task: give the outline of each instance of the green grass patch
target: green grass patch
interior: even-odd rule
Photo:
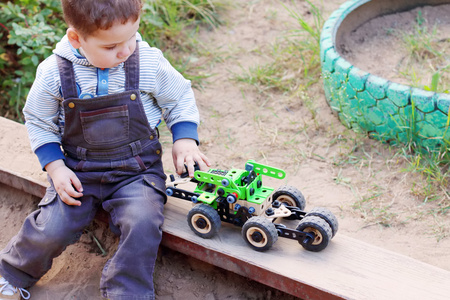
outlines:
[[[262,92],[277,91],[297,97],[299,93],[304,93],[306,89],[315,83],[320,79],[320,34],[324,21],[320,9],[307,0],[309,7],[309,12],[308,16],[312,17],[312,22],[308,22],[304,16],[303,16],[294,9],[283,4],[289,15],[296,23],[297,27],[289,31],[283,36],[278,39],[271,49],[267,56],[272,58],[270,62],[260,65],[251,67],[247,70],[243,70],[242,74],[235,75],[235,79],[240,82],[244,82],[255,86]],[[295,8],[295,2],[292,3]]]
[[[416,19],[416,23],[411,32],[399,32],[398,34],[408,54],[400,66],[399,74],[409,81],[413,87],[422,88],[429,91],[444,93],[448,93],[450,75],[448,72],[450,65],[448,62],[448,57],[450,53],[450,40],[447,38],[442,38],[439,33],[439,25],[430,26],[419,10]],[[427,80],[427,83],[422,83]]]

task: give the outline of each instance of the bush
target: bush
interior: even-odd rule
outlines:
[[[0,0],[0,77],[1,81],[0,100],[0,109],[1,115],[22,122],[21,113],[27,95],[35,77],[36,68],[40,62],[50,55],[56,43],[65,34],[66,26],[63,19],[61,6],[59,0],[16,0],[12,3]],[[159,48],[164,52],[168,51],[168,58],[178,70],[189,73],[186,67],[186,62],[172,54],[183,52],[188,53],[194,51],[189,33],[196,32],[196,26],[207,23],[211,26],[216,26],[218,22],[214,0],[144,0],[143,13],[141,17],[141,26],[139,31],[151,45]],[[188,31],[187,27],[193,29]]]
[[[2,81],[0,93],[0,109],[2,109],[2,114],[13,119],[21,120],[21,111],[27,95],[35,76],[36,68],[40,61],[51,54],[53,45],[64,35],[64,23],[62,19],[62,14],[59,1],[55,0],[15,0],[14,4],[10,2],[6,3],[0,3],[0,66]]]

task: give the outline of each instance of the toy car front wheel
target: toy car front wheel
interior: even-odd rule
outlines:
[[[316,252],[320,251],[326,248],[328,244],[332,237],[332,232],[331,228],[327,222],[321,218],[316,216],[306,216],[301,220],[296,229],[305,233],[310,233],[311,235],[307,235],[303,240],[299,240],[299,242],[306,250]]]
[[[203,238],[210,238],[214,236],[219,230],[221,225],[221,221],[219,216],[216,210],[210,206],[203,204],[198,204],[191,209],[188,214],[187,218],[189,226],[194,233]]]
[[[274,191],[273,196],[273,201],[277,200],[278,201],[282,204],[299,208],[300,210],[304,210],[306,205],[306,201],[302,193],[295,187],[287,185],[279,187],[277,190]],[[291,216],[285,218],[291,220],[293,219],[297,219],[295,215],[291,215],[293,216]]]
[[[257,251],[266,251],[277,241],[278,237],[277,231],[275,225],[269,220],[263,217],[256,216],[249,219],[243,226],[242,231],[242,235],[244,239],[249,245],[252,248]]]

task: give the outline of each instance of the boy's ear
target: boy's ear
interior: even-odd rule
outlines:
[[[66,32],[68,39],[72,46],[76,49],[81,48],[80,37],[79,33],[74,29],[75,28],[69,27]]]

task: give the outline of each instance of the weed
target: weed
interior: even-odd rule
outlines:
[[[251,67],[240,75],[235,75],[235,80],[247,83],[257,87],[260,92],[264,93],[275,90],[295,97],[304,93],[310,86],[318,81],[320,77],[320,33],[324,22],[321,12],[314,4],[307,0],[307,2],[310,7],[310,14],[313,20],[311,24],[302,16],[299,13],[283,4],[284,7],[291,17],[297,24],[298,28],[289,31],[274,44],[268,56],[271,57],[271,61],[265,64]]]
[[[403,32],[399,33],[401,39],[408,54],[400,69],[399,73],[410,82],[412,86],[435,92],[448,92],[446,84],[449,78],[447,71],[449,66],[447,59],[450,46],[448,39],[438,39],[438,28],[436,25],[431,27],[427,25],[427,21],[422,15],[420,10],[416,18],[416,24],[412,32]],[[429,73],[433,74],[429,80],[430,84],[425,86],[421,84],[424,78],[428,80],[428,76],[423,75]],[[418,76],[414,69],[420,69],[422,74]]]
[[[437,242],[438,242],[447,237],[450,235],[450,229],[448,223],[443,222],[435,215],[433,215],[434,221],[434,223],[429,225],[430,228]]]
[[[442,187],[447,187],[449,182],[449,167],[448,152],[434,152],[407,154],[405,150],[402,149],[404,159],[408,162],[407,167],[404,171],[409,172],[413,172],[421,176],[417,182],[413,182],[412,187],[412,193],[422,199],[423,203],[434,202],[442,198]]]

